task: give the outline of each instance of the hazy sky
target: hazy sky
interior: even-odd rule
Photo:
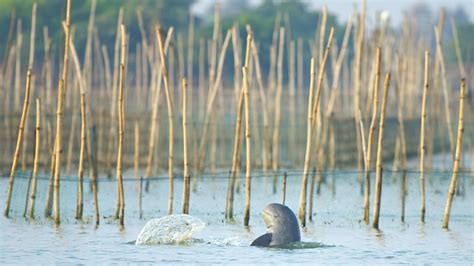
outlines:
[[[392,24],[396,25],[400,23],[403,17],[403,12],[418,3],[424,3],[430,6],[435,13],[440,7],[444,7],[448,9],[453,9],[461,5],[468,14],[471,21],[474,21],[474,0],[394,0],[367,0],[367,12],[368,24],[373,20],[374,14],[378,11],[388,11],[390,14]],[[359,7],[361,2],[362,1],[350,0],[302,0],[314,8],[320,8],[324,5],[327,5],[329,11],[336,14],[341,21],[346,21],[355,6]],[[194,12],[201,13],[208,9],[210,6],[218,0],[198,0],[193,9]],[[256,5],[262,1],[260,0],[249,0],[250,5]],[[219,2],[224,3],[226,0],[222,0]]]

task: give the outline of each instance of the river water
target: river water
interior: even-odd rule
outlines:
[[[37,220],[29,220],[22,217],[27,183],[27,178],[16,178],[10,219],[0,216],[0,264],[109,264],[113,263],[208,264],[273,264],[378,264],[399,263],[422,264],[472,264],[474,260],[474,201],[472,173],[465,173],[460,179],[460,195],[455,196],[451,214],[450,230],[441,229],[442,216],[450,178],[450,173],[434,173],[427,177],[426,224],[420,223],[419,210],[420,203],[418,173],[408,173],[407,186],[405,222],[400,221],[401,206],[400,175],[384,174],[384,180],[381,206],[380,231],[361,221],[363,201],[356,173],[339,171],[335,173],[327,173],[319,195],[315,195],[313,219],[302,233],[302,244],[285,249],[249,247],[250,242],[266,230],[259,213],[269,203],[282,201],[281,176],[277,177],[277,190],[273,194],[272,177],[263,177],[256,173],[252,181],[252,193],[250,227],[244,228],[242,220],[244,198],[243,185],[235,200],[235,223],[224,222],[225,193],[227,183],[226,174],[199,179],[197,190],[191,194],[190,214],[204,221],[207,226],[200,232],[196,233],[190,241],[177,245],[136,246],[129,243],[135,240],[142,227],[150,219],[166,215],[168,182],[165,178],[152,181],[149,193],[143,193],[143,218],[139,220],[137,182],[132,179],[125,181],[125,228],[121,229],[111,217],[114,212],[116,196],[116,185],[114,180],[100,182],[99,197],[101,212],[101,224],[97,228],[93,221],[93,205],[89,186],[85,185],[85,220],[80,222],[74,219],[74,208],[76,184],[72,179],[61,182],[61,206],[62,224],[56,228],[51,220],[43,218],[44,203],[47,180],[41,179],[38,186]],[[296,212],[298,205],[301,174],[295,172],[288,175],[286,204]],[[182,178],[176,178],[174,212],[179,212],[181,205]],[[0,178],[2,208],[5,201],[7,178]]]

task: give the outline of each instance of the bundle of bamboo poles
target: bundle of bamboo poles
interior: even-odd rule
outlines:
[[[423,40],[417,37],[412,24],[407,19],[399,36],[395,36],[382,24],[377,24],[373,33],[365,29],[365,0],[359,15],[352,14],[343,33],[335,33],[328,23],[328,11],[324,8],[314,36],[307,48],[302,39],[292,39],[289,17],[284,13],[276,16],[271,43],[260,43],[252,38],[251,25],[246,26],[248,37],[244,47],[238,24],[226,29],[222,28],[219,6],[215,9],[212,39],[195,41],[194,17],[190,16],[187,43],[180,29],[168,28],[165,39],[160,27],[152,32],[157,36],[149,41],[141,12],[137,12],[141,40],[127,40],[123,23],[124,11],[119,10],[116,39],[111,57],[106,44],[101,43],[95,19],[95,0],[91,5],[84,57],[82,68],[74,46],[70,20],[71,4],[69,0],[64,24],[65,42],[61,68],[56,68],[47,27],[42,29],[45,46],[42,73],[33,73],[37,5],[33,5],[28,66],[24,93],[20,88],[23,79],[21,65],[22,25],[12,13],[1,75],[5,100],[1,102],[4,116],[5,136],[0,141],[7,148],[4,155],[11,164],[4,215],[9,215],[17,166],[22,170],[33,169],[29,194],[30,217],[34,217],[34,208],[37,191],[38,173],[45,172],[51,176],[46,197],[45,216],[51,216],[53,206],[55,223],[60,223],[59,192],[62,169],[68,174],[77,168],[76,219],[83,219],[84,200],[83,177],[88,168],[94,200],[96,223],[99,223],[98,181],[116,171],[117,181],[117,203],[116,216],[123,226],[124,201],[124,172],[133,167],[138,181],[143,166],[147,192],[151,180],[165,170],[169,179],[167,213],[173,213],[175,176],[184,173],[182,212],[189,213],[190,189],[197,190],[200,176],[229,169],[225,211],[226,218],[233,219],[234,193],[240,192],[240,178],[245,164],[245,185],[244,224],[249,225],[252,172],[262,170],[274,177],[273,188],[275,193],[280,169],[293,170],[303,166],[299,210],[300,223],[305,226],[307,217],[312,218],[315,194],[323,189],[324,171],[345,168],[358,168],[358,178],[364,199],[364,221],[369,222],[370,180],[374,150],[376,154],[376,178],[373,226],[378,227],[383,160],[396,171],[406,172],[408,157],[416,157],[419,148],[421,209],[420,216],[424,222],[426,207],[425,179],[433,168],[433,154],[444,152],[458,153],[452,123],[454,91],[449,87],[457,73],[450,68],[443,54],[444,11],[433,33],[437,42],[432,67]],[[37,139],[40,133],[29,129],[34,122],[28,115],[30,97],[42,99],[40,116],[43,140]],[[381,108],[378,99],[381,70],[391,74],[395,97],[383,95]],[[460,77],[469,77],[463,62],[455,22],[451,21]],[[56,98],[51,87],[55,69],[61,69]],[[270,47],[270,62],[260,62],[259,54],[266,45]],[[379,122],[379,143],[373,143],[379,107],[384,115]],[[125,120],[135,120],[135,134],[126,134]],[[233,72],[227,70],[228,45],[232,45]],[[355,58],[347,57],[351,33]],[[404,132],[419,132],[420,138],[409,138]],[[304,58],[311,58],[311,68],[306,70]],[[465,135],[472,136],[472,129],[467,126]],[[303,78],[309,74],[308,90]],[[174,130],[181,121],[184,130]],[[469,146],[473,141],[465,141],[464,149]],[[192,75],[197,68],[199,74],[197,78]],[[80,120],[80,134],[75,132]],[[18,125],[18,134],[15,140],[14,131]],[[467,111],[464,119],[472,120]],[[166,103],[167,116],[162,112]],[[128,65],[135,70],[126,72]],[[55,112],[56,125],[51,119]],[[460,160],[456,168],[463,168]],[[441,103],[444,108],[433,108]],[[194,65],[194,56],[200,60]],[[106,106],[112,100],[110,111]]]

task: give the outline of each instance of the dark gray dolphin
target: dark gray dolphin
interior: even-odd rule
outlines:
[[[262,215],[264,221],[267,226],[267,233],[255,239],[251,244],[251,246],[260,246],[264,247],[285,245],[290,243],[295,242],[301,241],[299,225],[296,217],[292,210],[285,205],[280,204],[276,203],[271,203],[263,210]]]

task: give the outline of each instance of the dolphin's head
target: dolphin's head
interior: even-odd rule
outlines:
[[[272,234],[272,240],[271,245],[281,245],[302,240],[300,237],[299,225],[297,219],[295,215],[291,210],[291,209],[284,205],[276,203],[271,203],[263,210],[262,215],[264,221],[267,227],[268,232]]]

